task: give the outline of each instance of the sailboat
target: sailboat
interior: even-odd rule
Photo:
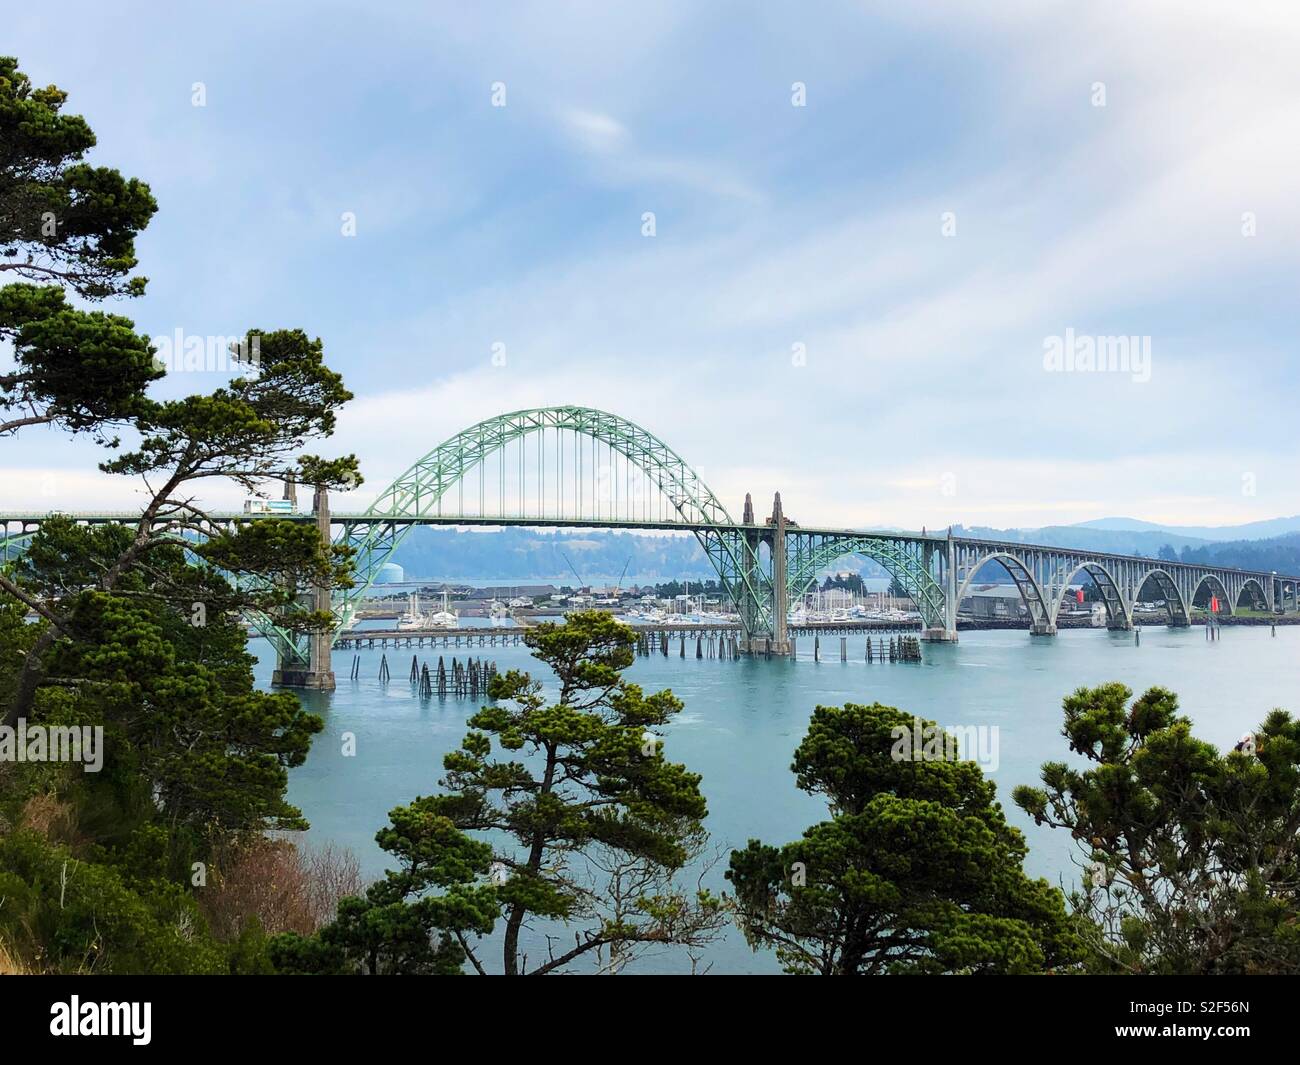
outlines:
[[[399,630],[414,630],[426,628],[427,619],[421,612],[418,593],[413,592],[409,594],[408,609],[399,616],[397,626]]]
[[[445,588],[442,594],[442,609],[426,618],[426,625],[431,628],[456,628],[459,624],[458,615],[448,609],[448,594]]]

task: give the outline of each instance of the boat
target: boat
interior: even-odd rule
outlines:
[[[421,611],[418,593],[413,592],[409,594],[408,609],[399,616],[397,626],[398,630],[416,630],[425,628],[427,620]]]
[[[442,594],[442,609],[426,618],[427,627],[441,629],[456,628],[459,624],[459,616],[448,608],[448,593],[444,590]]]

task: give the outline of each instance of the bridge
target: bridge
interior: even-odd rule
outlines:
[[[332,689],[331,649],[338,635],[351,629],[357,605],[413,527],[423,525],[628,529],[690,533],[696,537],[738,611],[742,654],[789,655],[792,649],[787,617],[789,603],[812,587],[821,573],[845,555],[867,556],[885,569],[918,607],[924,640],[956,641],[958,605],[987,566],[1001,565],[1020,591],[1033,635],[1053,636],[1065,594],[1084,575],[1098,588],[1110,629],[1131,629],[1140,591],[1150,582],[1166,605],[1169,625],[1190,626],[1194,601],[1207,589],[1230,614],[1246,599],[1256,609],[1300,609],[1300,577],[1054,547],[921,532],[833,528],[799,524],[786,515],[779,491],[767,515],[756,512],[749,494],[737,521],[691,466],[657,436],[623,417],[591,408],[564,406],[515,411],[479,422],[449,438],[409,467],[362,513],[331,513],[328,493],[317,487],[309,513],[280,514],[216,513],[207,515],[217,527],[264,519],[314,522],[324,540],[353,548],[358,576],[352,588],[332,593],[327,587],[302,590],[303,607],[333,611],[335,631],[305,637],[264,616],[251,619],[277,650],[276,684]],[[0,562],[21,551],[49,513],[0,512]],[[135,523],[138,513],[71,513],[67,516],[84,523]]]

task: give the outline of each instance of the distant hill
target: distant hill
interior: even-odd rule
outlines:
[[[1098,528],[1093,522],[1069,526],[1051,526],[1038,529],[997,530],[981,527],[954,529],[955,533],[979,537],[1119,554],[1129,554],[1155,558],[1173,558],[1181,561],[1300,575],[1300,530],[1265,538],[1247,536],[1237,539],[1212,540],[1188,535],[1154,525],[1149,529]],[[1270,523],[1259,522],[1235,528],[1249,529]],[[1276,519],[1285,523],[1295,519]]]
[[[444,527],[416,526],[402,543],[391,560],[402,567],[408,579],[486,580],[491,581],[555,581],[566,584],[577,584],[573,568],[582,576],[582,583],[615,583],[626,566],[625,584],[716,577],[716,573],[693,535],[650,535],[618,531],[588,530],[569,532],[548,532],[526,528],[504,528],[470,531]]]
[[[1069,527],[1126,532],[1153,532],[1180,537],[1214,541],[1260,540],[1273,538],[1300,531],[1300,515],[1256,521],[1233,526],[1167,526],[1135,519],[1119,517],[1096,519]]]
[[[1169,558],[1241,568],[1300,574],[1300,517],[1285,517],[1229,526],[1166,526],[1131,518],[1111,517],[1067,525],[1025,529],[995,529],[987,527],[954,527],[955,533],[984,538],[1158,558]]]
[[[1179,552],[1179,561],[1203,563],[1291,575],[1300,575],[1300,531],[1263,540],[1244,540],[1221,542],[1185,549]]]
[[[1204,546],[1212,542],[1206,539],[1161,530],[1157,527],[1152,531],[1095,528],[1085,524],[1027,529],[996,529],[988,527],[970,527],[954,526],[954,534],[989,539],[994,539],[1095,551],[1105,553],[1141,555],[1155,557],[1161,548],[1168,544],[1176,549]]]
[[[714,569],[693,536],[636,533],[617,530],[592,530],[552,532],[526,528],[475,530],[423,526],[414,528],[393,557],[409,579],[429,579],[576,583],[575,568],[585,583],[615,583],[626,566],[626,585],[715,577]],[[1156,558],[1173,556],[1189,561],[1300,574],[1300,528],[1276,537],[1258,538],[1248,534],[1268,521],[1237,527],[1248,531],[1238,539],[1210,539],[1127,519],[1103,519],[1099,522],[1031,529],[1001,529],[954,526],[954,534]],[[885,571],[868,559],[856,557],[837,562],[834,568],[860,571],[865,578],[883,576]],[[1000,570],[988,579],[1003,580],[1006,575]],[[1134,528],[1102,527],[1130,523]],[[1300,519],[1275,519],[1285,523]]]

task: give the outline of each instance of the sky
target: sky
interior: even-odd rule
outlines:
[[[805,525],[1031,527],[1122,515],[1170,524],[1221,525],[1300,513],[1296,447],[1300,254],[1300,4],[1181,2],[676,3],[80,3],[17,6],[6,0],[0,44],[38,84],[58,83],[100,137],[92,160],[149,182],[161,209],[137,244],[148,294],[112,305],[150,336],[224,336],[298,326],[318,337],[356,395],[322,453],[357,453],[368,483],[334,509],[360,510],[419,456],[475,421],[518,408],[570,403],[613,411],[651,430],[691,463],[732,511],[781,491],[787,514]],[[131,506],[139,486],[97,473],[95,445],[41,428],[0,442],[0,510]],[[216,388],[226,373],[173,373],[160,395]],[[211,490],[209,503],[236,503],[234,487]]]

